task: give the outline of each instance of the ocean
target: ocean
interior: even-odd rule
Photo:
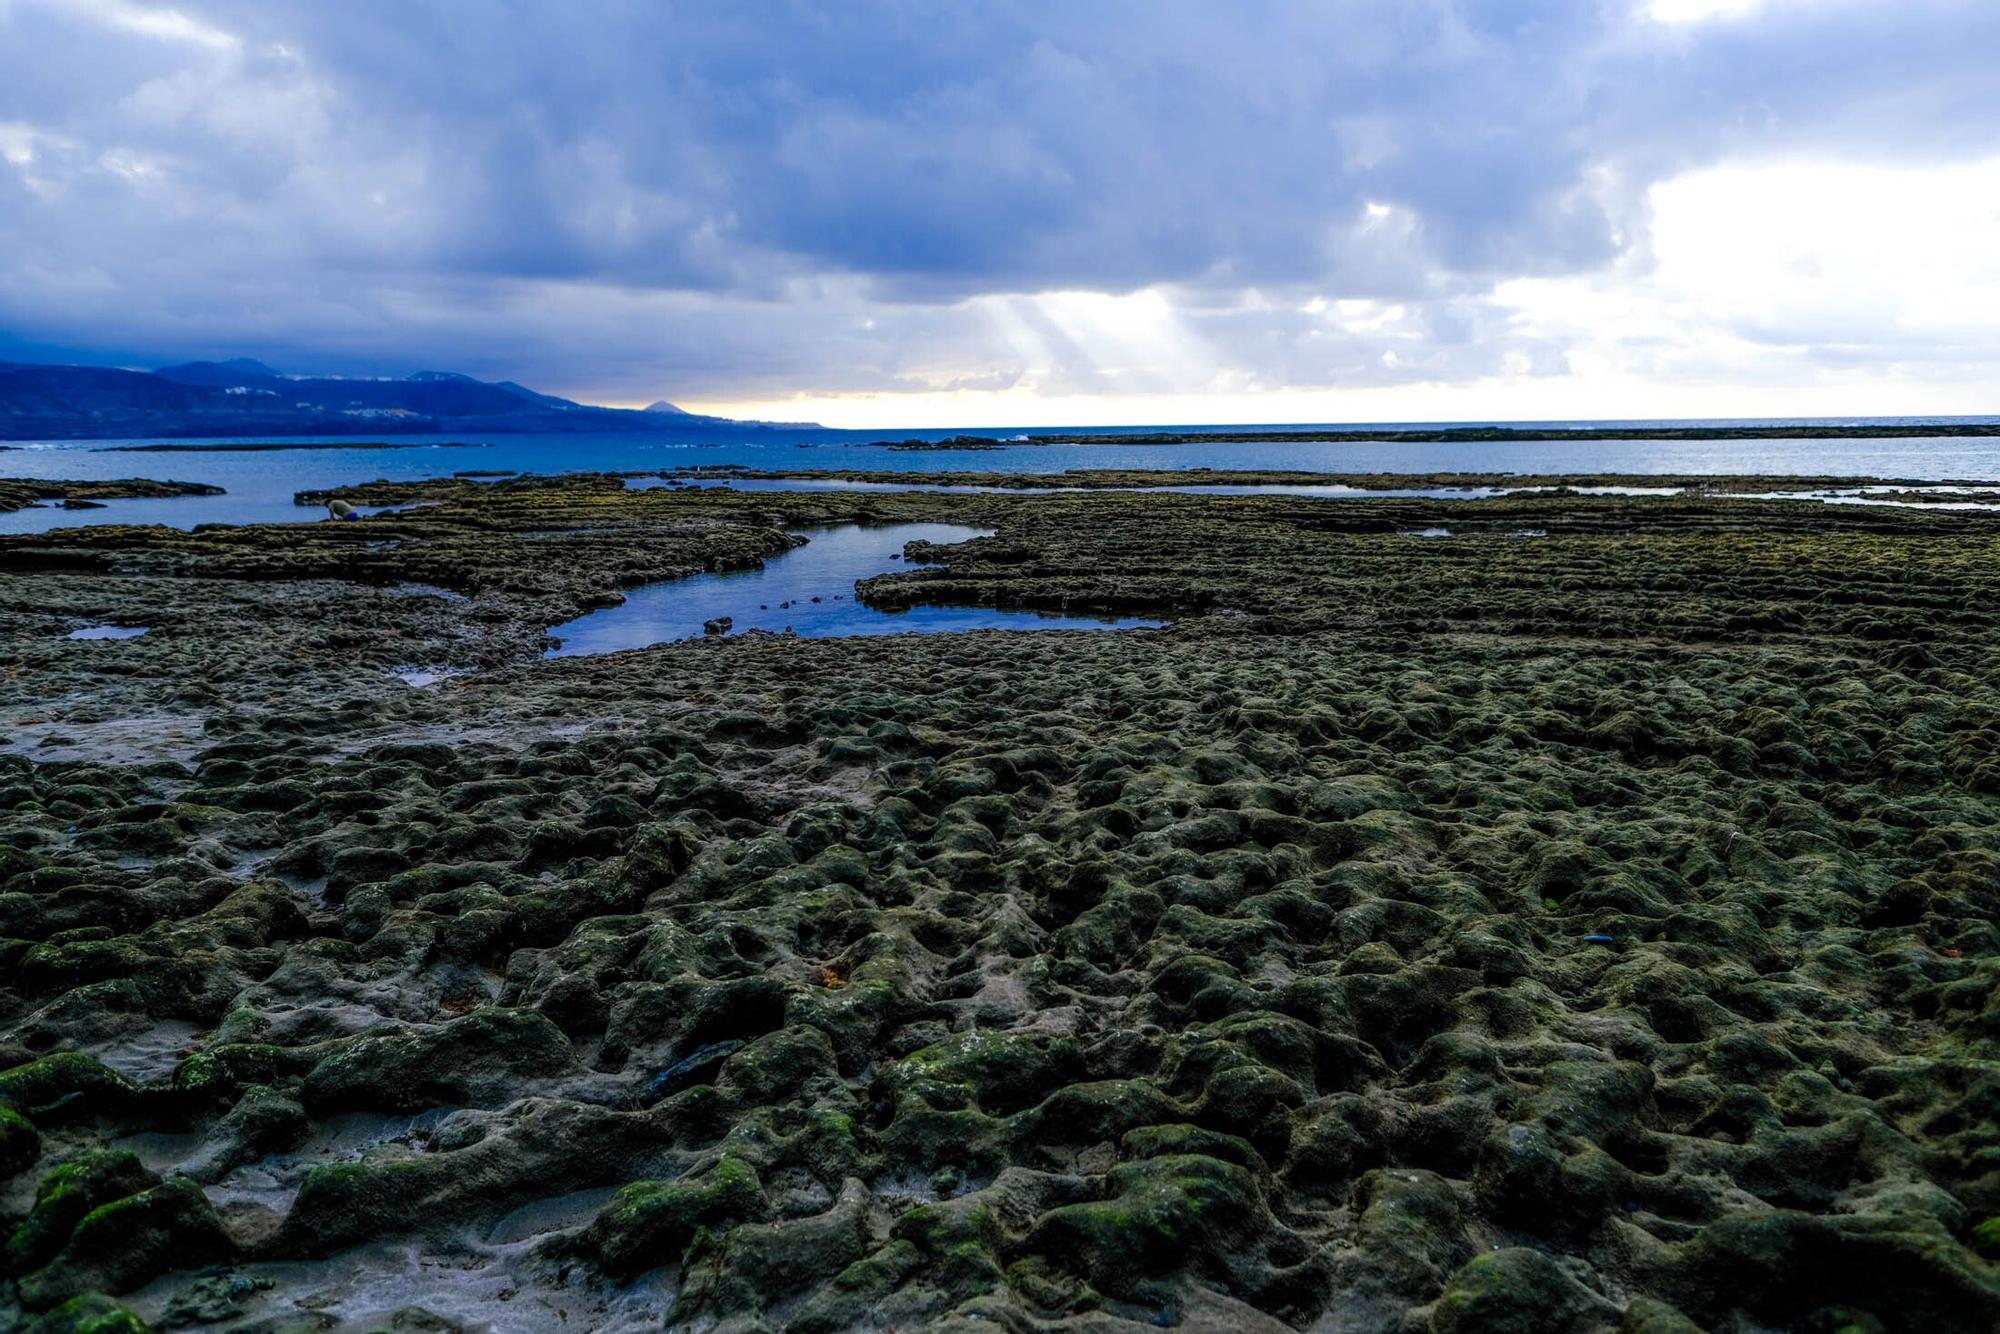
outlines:
[[[1407,474],[1433,472],[1830,475],[1930,481],[2000,481],[2000,437],[1792,438],[1713,440],[1600,439],[1491,442],[1250,441],[1230,438],[1233,432],[1376,429],[1376,424],[1316,424],[1289,426],[1044,427],[1035,432],[1086,431],[1091,434],[1199,433],[1211,439],[1181,444],[1007,444],[997,449],[910,451],[887,449],[885,441],[977,434],[1007,441],[1021,430],[850,431],[813,428],[709,441],[652,434],[501,434],[391,439],[387,448],[285,449],[263,452],[123,452],[120,445],[242,443],[198,440],[17,442],[0,456],[0,476],[89,480],[137,476],[221,485],[225,496],[116,501],[97,511],[27,510],[0,515],[0,534],[90,523],[165,523],[185,528],[200,523],[284,522],[321,517],[292,503],[295,492],[379,479],[411,480],[469,471],[552,473],[579,471],[650,471],[733,465],[766,470],[814,469],[867,471],[1047,474],[1089,469],[1164,470],[1195,469]],[[1996,418],[1876,418],[1761,421],[1502,423],[1492,425],[1594,427],[1777,425],[1897,425],[2000,421]],[[1413,430],[1488,423],[1406,423]]]

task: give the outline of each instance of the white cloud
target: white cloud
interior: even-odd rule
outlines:
[[[1690,174],[1654,188],[1654,234],[1660,280],[1695,297],[1735,327],[1796,333],[1801,339],[1866,338],[1873,332],[1942,334],[1971,320],[1988,338],[2000,331],[2000,207],[2000,158],[1980,162],[1900,168],[1828,162],[1732,166]]]
[[[240,40],[233,34],[197,20],[179,9],[117,0],[74,0],[80,10],[115,28],[161,40],[186,43],[220,51],[232,51],[240,47]]]
[[[1672,24],[1695,23],[1717,18],[1739,18],[1749,14],[1763,5],[1766,0],[1650,0],[1646,11],[1649,17],[1659,22]]]
[[[1898,373],[1989,380],[2000,372],[2000,160],[1903,168],[1817,162],[1736,164],[1687,173],[1652,190],[1651,265],[1604,274],[1504,282],[1494,292],[1524,330],[1576,346],[1579,363],[1598,372],[1707,382],[1794,383],[1828,374]]]

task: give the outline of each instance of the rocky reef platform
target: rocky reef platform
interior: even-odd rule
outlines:
[[[216,496],[224,493],[222,488],[200,483],[154,481],[147,479],[124,479],[93,481],[42,481],[0,478],[0,513],[7,513],[37,505],[53,505],[71,509],[102,508],[105,501],[116,499],[145,498],[155,499],[196,496]]]
[[[0,542],[0,1326],[28,1331],[437,1329],[1622,1331],[1989,1330],[2000,1305],[2000,513],[1558,491],[1464,502],[1181,494],[634,491],[616,476],[384,483],[300,499],[413,507],[352,522],[197,529],[78,527]],[[1161,618],[1163,630],[796,639],[764,633],[543,662],[546,631],[645,583],[748,566],[794,547],[799,528],[923,521],[993,530],[861,586],[871,605],[957,604]],[[148,628],[129,640],[66,639],[100,622]]]

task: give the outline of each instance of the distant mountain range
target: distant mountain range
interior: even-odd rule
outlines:
[[[0,439],[229,437],[528,432],[753,432],[813,426],[809,423],[763,423],[692,414],[662,400],[638,411],[585,405],[508,382],[486,383],[455,372],[425,371],[402,378],[347,378],[285,375],[251,358],[172,365],[149,372],[100,367],[0,362]]]

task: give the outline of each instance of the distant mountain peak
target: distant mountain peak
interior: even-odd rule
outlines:
[[[217,361],[197,361],[162,367],[156,373],[167,379],[185,383],[214,383],[232,376],[271,379],[285,378],[282,373],[253,358],[240,357]]]
[[[283,373],[272,368],[256,359],[247,357],[237,357],[214,363],[228,370],[282,379]]]
[[[642,410],[646,412],[684,416],[691,415],[685,410],[663,399],[649,404]]]

